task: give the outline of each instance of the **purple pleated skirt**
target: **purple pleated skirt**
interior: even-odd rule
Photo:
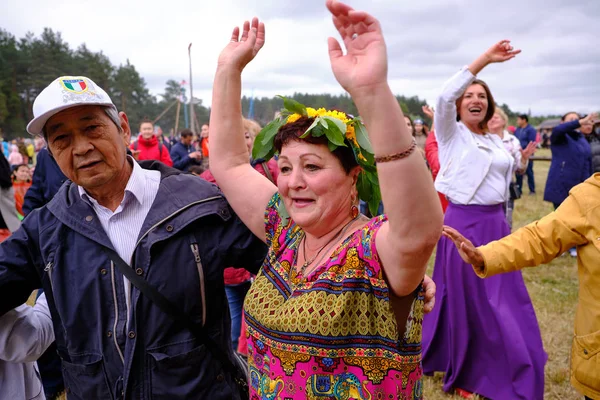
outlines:
[[[538,400],[544,397],[544,367],[547,359],[534,309],[520,271],[503,274],[484,279],[477,277],[471,265],[464,263],[453,242],[443,236],[438,243],[433,278],[437,285],[436,303],[433,311],[424,317],[423,330],[423,365],[426,375],[438,371],[445,372],[443,389],[448,392],[457,387],[495,400],[516,399]],[[510,233],[502,205],[488,206],[450,204],[445,215],[445,224],[456,229],[477,246],[502,238]]]

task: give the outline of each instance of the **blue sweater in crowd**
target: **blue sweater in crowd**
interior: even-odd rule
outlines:
[[[553,129],[551,137],[551,145],[552,159],[544,195],[544,200],[557,205],[563,202],[566,198],[571,188],[581,183],[591,176],[593,172],[592,165],[592,155],[590,145],[582,133],[577,130],[580,126],[579,119],[559,125]]]
[[[529,124],[527,124],[524,128],[518,127],[515,131],[514,135],[519,139],[522,149],[525,149],[530,142],[535,142],[537,138],[537,133],[534,127]]]
[[[191,165],[198,165],[202,163],[194,159],[189,156],[189,154],[195,151],[193,145],[187,145],[187,146],[180,142],[176,142],[173,146],[170,152],[170,155],[173,162],[173,167],[187,173]]]

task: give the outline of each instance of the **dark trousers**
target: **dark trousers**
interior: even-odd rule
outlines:
[[[241,329],[243,305],[245,296],[251,286],[251,282],[248,281],[237,285],[226,285],[225,288],[230,310],[231,320],[231,337],[233,350],[237,351]]]
[[[530,193],[535,193],[535,182],[533,168],[533,161],[529,161],[529,163],[525,173],[521,175],[522,174],[517,174],[516,177],[516,182],[521,192],[522,194],[523,192],[522,188],[523,184],[523,176],[527,174],[527,181]]]

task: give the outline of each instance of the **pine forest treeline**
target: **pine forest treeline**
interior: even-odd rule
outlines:
[[[119,110],[127,113],[134,132],[142,119],[147,118],[153,120],[160,116],[158,123],[166,134],[175,127],[177,98],[181,99],[185,102],[189,101],[180,82],[173,79],[166,82],[164,92],[156,97],[151,94],[144,79],[128,59],[125,64],[113,65],[105,54],[92,51],[82,44],[74,50],[65,42],[60,33],[46,27],[38,38],[31,32],[19,39],[0,27],[0,134],[6,139],[26,136],[25,128],[27,123],[32,117],[32,105],[35,98],[52,80],[61,75],[81,75],[89,77],[108,92]],[[323,107],[330,109],[335,109],[356,115],[357,110],[350,97],[345,95],[295,93],[292,97],[296,100],[316,108]],[[253,118],[263,125],[270,121],[282,106],[282,101],[279,97],[268,98],[254,98],[252,106]],[[421,107],[427,102],[417,97],[396,96],[404,112],[412,117],[425,119]],[[210,109],[204,106],[200,99],[194,99],[196,119],[200,125],[208,122]],[[179,119],[179,129],[185,127],[187,107],[181,105]],[[242,97],[243,113],[247,116],[250,110],[250,98]],[[511,111],[504,103],[502,107],[511,119],[516,118],[516,113]]]

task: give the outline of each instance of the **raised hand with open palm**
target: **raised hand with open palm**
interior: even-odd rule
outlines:
[[[513,58],[522,51],[520,50],[515,50],[511,44],[509,40],[501,40],[488,49],[484,54],[488,57],[490,63],[498,63],[507,61]]]
[[[362,89],[368,90],[379,85],[387,85],[387,54],[386,47],[379,22],[371,15],[363,11],[356,11],[349,6],[337,0],[327,0],[326,5],[332,15],[334,25],[340,34],[346,49],[345,55],[340,44],[335,38],[328,38],[329,54],[333,73],[342,87],[351,94]]]
[[[251,23],[245,20],[240,37],[240,27],[235,27],[232,33],[230,42],[221,52],[218,59],[218,67],[229,65],[234,67],[241,72],[248,63],[253,60],[265,43],[265,25],[255,17]]]
[[[525,149],[520,150],[522,157],[523,160],[528,160],[535,152],[537,148],[537,143],[532,141],[527,145]]]
[[[469,70],[476,76],[483,68],[492,63],[499,63],[507,61],[513,58],[522,51],[514,48],[509,40],[501,40],[493,45],[483,53],[469,65]]]

